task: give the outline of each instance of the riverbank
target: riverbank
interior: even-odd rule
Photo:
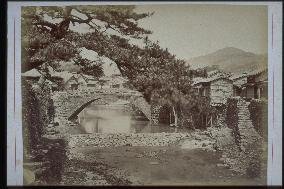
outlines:
[[[160,127],[149,125],[134,131],[130,129],[126,129],[124,133],[114,133],[109,130],[100,133],[84,134],[84,128],[77,123],[68,121],[66,115],[66,110],[57,104],[55,124],[50,124],[46,129],[45,137],[52,139],[60,138],[66,142],[66,146],[61,147],[64,152],[64,156],[60,155],[60,164],[61,166],[57,180],[37,180],[36,185],[43,185],[52,183],[54,185],[89,185],[93,186],[110,185],[213,185],[264,185],[266,180],[265,169],[263,166],[261,172],[257,169],[248,169],[250,163],[252,158],[248,159],[249,155],[241,151],[235,140],[236,137],[232,129],[223,124],[217,127],[210,127],[205,130],[188,130],[184,128],[172,128],[164,125],[162,130]],[[106,126],[116,127],[118,122],[122,128],[127,126],[117,120]],[[261,174],[250,177],[246,174],[248,170],[253,172],[257,172]],[[43,177],[36,177],[40,179],[46,179]],[[50,155],[54,154],[51,150]],[[139,124],[135,121],[135,125]]]
[[[83,185],[96,186],[119,185],[221,185],[265,185],[265,174],[260,177],[250,178],[240,172],[239,168],[245,160],[240,161],[238,157],[239,152],[235,143],[233,139],[232,130],[228,128],[219,128],[213,127],[206,130],[196,130],[186,133],[119,133],[113,134],[107,133],[85,134],[77,134],[75,133],[62,136],[66,143],[64,149],[66,156],[60,160],[61,169],[58,182],[53,182],[54,185]],[[56,138],[56,132],[60,137],[60,128],[57,132],[58,126],[53,126],[55,129],[50,129],[49,138]],[[44,185],[50,183],[50,181],[43,182],[39,181],[35,185]],[[246,156],[240,156],[241,158]]]
[[[241,185],[261,185],[265,184],[264,180],[257,178],[252,179],[240,174],[232,169],[228,166],[224,166],[224,162],[222,159],[222,152],[217,150],[213,138],[212,140],[208,131],[198,131],[184,138],[177,139],[174,144],[170,144],[163,146],[136,146],[126,145],[102,147],[89,145],[81,146],[74,146],[68,150],[73,153],[68,154],[68,168],[64,173],[64,177],[61,184],[71,183],[75,185],[158,185]]]

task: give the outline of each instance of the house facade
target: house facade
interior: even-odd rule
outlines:
[[[79,84],[78,87],[80,89],[86,89],[99,88],[99,85],[97,80],[91,76],[82,74],[76,74],[78,83]]]
[[[245,97],[248,98],[262,99],[263,98],[267,99],[268,97],[268,71],[266,68],[265,70],[257,71],[255,71],[249,74],[247,78],[247,82],[248,83],[244,84],[245,90]]]
[[[249,73],[245,73],[241,75],[232,77],[230,78],[233,80],[234,90],[234,96],[239,96],[250,99],[253,98],[257,99],[266,98],[267,100],[268,82],[268,71],[267,69],[263,69],[261,70],[256,70]]]
[[[123,89],[127,87],[126,84],[127,80],[122,77],[114,77],[116,78],[112,78],[111,83],[111,88]]]
[[[75,76],[73,74],[64,84],[64,88],[68,90],[68,89],[73,90],[77,90],[79,85],[79,84]]]
[[[209,78],[199,79],[200,80],[194,82],[193,86],[194,86],[196,92],[201,96],[209,97],[211,102],[211,105],[225,104],[228,98],[232,97],[233,95],[233,81],[225,77],[217,77],[213,78]]]

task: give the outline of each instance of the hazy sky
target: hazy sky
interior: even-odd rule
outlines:
[[[149,37],[153,40],[159,40],[161,46],[167,48],[178,57],[185,59],[210,53],[225,47],[235,47],[247,51],[260,54],[267,52],[268,35],[267,6],[233,5],[151,5],[141,6],[141,5],[136,8],[136,12],[156,12],[153,16],[140,21],[140,26],[152,30],[153,34]]]
[[[267,53],[268,44],[268,18],[266,6],[246,5],[188,5],[137,5],[135,11],[140,13],[143,12],[154,12],[153,16],[140,20],[138,25],[153,32],[149,39],[156,41],[157,39],[163,48],[168,48],[170,52],[174,54],[181,59],[189,59],[193,57],[204,55],[226,47],[235,47],[240,49],[258,54],[262,54]],[[104,69],[107,76],[117,71],[116,65],[109,66],[112,61],[105,58]],[[72,30],[84,33],[90,31],[88,25],[78,25],[73,26],[69,25]],[[92,59],[97,55],[85,49],[82,52],[86,58]]]

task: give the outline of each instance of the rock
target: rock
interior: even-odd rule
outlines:
[[[224,167],[224,164],[219,163],[218,162],[217,167]]]
[[[158,165],[160,163],[158,162],[150,162],[150,165]]]
[[[33,183],[35,180],[35,176],[34,172],[31,171],[31,170],[23,168],[23,179],[24,185],[28,185]]]

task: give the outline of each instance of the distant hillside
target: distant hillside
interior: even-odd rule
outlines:
[[[267,67],[267,55],[259,55],[249,52],[244,51],[240,49],[232,47],[226,47],[215,52],[202,56],[196,57],[186,61],[188,64],[192,66],[192,68],[201,68],[209,66],[210,67],[219,67],[219,69],[225,71],[225,72],[240,73],[248,71],[251,71],[257,68],[262,68]]]

